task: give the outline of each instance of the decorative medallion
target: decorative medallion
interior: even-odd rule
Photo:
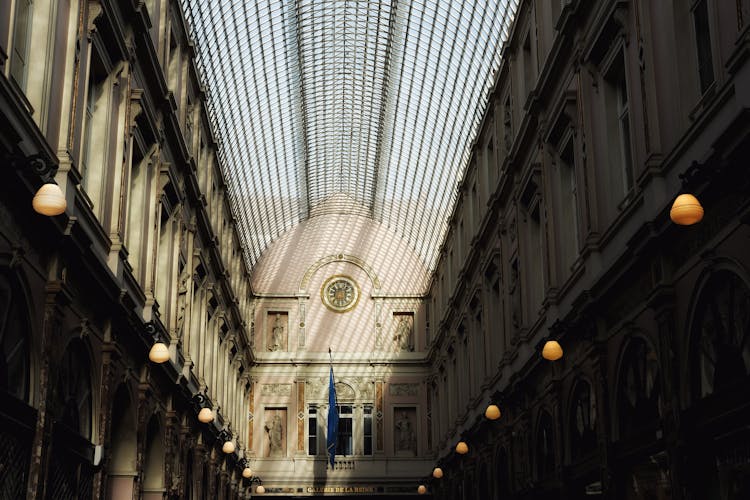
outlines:
[[[348,276],[340,275],[335,275],[327,279],[324,283],[321,289],[321,298],[324,304],[332,311],[341,313],[346,312],[352,309],[356,306],[359,299],[359,288],[355,281]]]

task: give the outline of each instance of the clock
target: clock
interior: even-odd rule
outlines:
[[[359,299],[359,287],[353,279],[347,276],[341,275],[336,275],[328,278],[324,283],[321,289],[321,298],[323,303],[332,311],[341,313],[349,311],[355,307]]]

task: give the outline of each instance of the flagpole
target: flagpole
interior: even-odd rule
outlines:
[[[328,459],[332,470],[335,463],[335,455],[337,442],[338,426],[338,412],[334,378],[332,360],[332,350],[329,345],[329,360],[330,364],[329,373],[329,407],[327,427],[327,435],[326,444]]]

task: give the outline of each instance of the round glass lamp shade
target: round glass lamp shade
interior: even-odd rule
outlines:
[[[563,355],[563,351],[560,345],[557,341],[552,340],[546,342],[543,348],[542,353],[543,358],[547,360],[554,361],[560,359]]]
[[[263,494],[265,493],[265,489],[263,485],[259,485],[258,487],[257,485],[256,492],[258,494]]]
[[[32,207],[37,213],[48,216],[55,216],[64,213],[67,205],[65,198],[59,186],[53,183],[48,183],[43,185],[37,192],[33,198],[32,203]]]
[[[149,352],[149,358],[152,362],[157,363],[163,363],[169,360],[170,358],[169,350],[165,344],[161,342],[155,342]]]
[[[461,441],[456,445],[456,452],[463,455],[464,454],[468,453],[469,449],[467,444],[465,442]]]
[[[222,450],[225,454],[229,454],[234,453],[235,449],[235,445],[230,439],[223,444]]]
[[[427,489],[425,485],[419,485],[417,490],[418,492],[418,494],[423,495],[426,493]]]
[[[213,421],[214,420],[214,416],[213,412],[211,408],[205,407],[203,408],[202,408],[198,414],[198,420],[203,423],[209,423]]]
[[[691,194],[680,194],[675,200],[670,211],[670,217],[673,222],[679,225],[692,225],[702,220],[704,214],[704,210],[697,198]]]
[[[486,410],[485,413],[485,417],[490,420],[496,420],[500,418],[501,414],[499,407],[495,405],[489,405]]]
[[[443,477],[443,472],[441,468],[439,467],[435,467],[433,471],[432,476],[437,479],[439,479]]]
[[[252,477],[252,471],[249,467],[245,467],[242,472],[242,477],[248,479]]]

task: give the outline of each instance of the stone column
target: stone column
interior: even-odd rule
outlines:
[[[653,310],[658,329],[660,374],[663,405],[661,409],[665,448],[669,458],[672,496],[672,500],[683,500],[683,489],[678,486],[685,484],[683,471],[687,468],[685,463],[686,457],[685,448],[680,426],[680,388],[682,387],[679,374],[679,367],[676,362],[675,341],[674,295],[672,287],[659,286],[652,293],[648,303],[649,307]]]
[[[47,291],[42,329],[40,352],[39,379],[39,404],[35,435],[33,440],[30,471],[27,486],[27,498],[45,498],[47,481],[42,480],[48,469],[52,427],[48,412],[52,402],[53,391],[50,391],[50,379],[54,380],[54,374],[57,370],[55,353],[61,349],[59,345],[61,335],[63,298],[67,297],[67,293],[62,293],[64,285],[58,281],[54,281],[47,284]]]

